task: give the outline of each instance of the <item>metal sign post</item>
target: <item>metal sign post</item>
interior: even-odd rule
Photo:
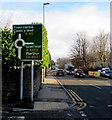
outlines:
[[[23,100],[23,60],[21,63],[21,68],[20,81],[20,100]]]
[[[34,89],[34,61],[32,59],[31,64],[31,101],[33,101]]]

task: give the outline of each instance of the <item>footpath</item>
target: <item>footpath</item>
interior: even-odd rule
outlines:
[[[48,75],[45,79],[43,83],[42,84],[41,88],[37,96],[35,97],[34,102],[34,106],[33,110],[56,110],[69,109],[72,104],[74,104],[73,100],[69,97],[69,96],[61,86],[54,76],[52,76]]]

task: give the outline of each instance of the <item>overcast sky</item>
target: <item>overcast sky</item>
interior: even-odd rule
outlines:
[[[80,2],[73,1],[69,2],[50,2],[50,5],[45,6],[45,15],[46,13],[45,20],[45,25],[47,29],[48,32],[49,48],[52,58],[55,62],[57,58],[65,57],[69,56],[69,54],[70,48],[73,43],[74,39],[76,33],[83,32],[85,32],[90,37],[96,35],[100,30],[104,30],[105,32],[109,32],[110,28],[110,3],[109,1],[93,2],[86,1],[84,2],[83,0]],[[43,10],[42,6],[43,2],[39,2],[35,0],[33,2],[29,2],[25,0],[17,0],[15,3],[14,0],[4,0],[4,2],[1,2],[0,7],[1,8],[0,13],[0,21],[1,27],[5,26],[8,21],[10,27],[14,24],[29,24],[32,22],[43,22],[43,19],[42,14]]]

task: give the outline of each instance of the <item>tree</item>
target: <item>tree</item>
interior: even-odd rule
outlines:
[[[51,66],[54,66],[55,64],[54,60],[51,60]]]
[[[14,46],[15,46],[14,43],[13,39],[14,33],[13,35],[12,31],[5,27],[4,30],[0,30],[2,31],[2,35],[1,39],[2,43],[2,56],[3,66],[7,66],[8,67],[13,66],[17,64],[19,60],[16,56],[16,50]],[[51,60],[51,56],[49,50],[48,51],[48,46],[47,31],[46,29],[43,25],[42,33],[43,31],[43,47],[42,45],[43,49],[42,47],[43,51],[42,50],[43,54],[42,52],[43,56],[43,60],[39,62],[35,63],[38,65],[42,67],[46,67],[46,69],[49,65]],[[39,24],[41,23],[37,23],[35,24]]]
[[[13,34],[11,31],[10,29],[9,31],[9,29],[5,27],[2,31],[2,35],[1,39],[2,45],[2,64],[4,69],[8,69],[12,66],[16,65],[18,63],[19,59],[17,59],[16,55],[16,51],[14,47]]]
[[[49,66],[51,59],[50,53],[48,49],[48,44],[47,31],[44,25],[43,28],[43,66],[47,68]]]
[[[43,67],[47,68],[51,62],[51,57],[50,53],[48,49],[48,44],[47,31],[44,25],[42,27],[42,37],[43,43],[42,48],[43,60],[39,62],[36,62],[36,64],[42,67]],[[33,23],[36,24],[42,24],[39,22],[35,22],[37,23]]]
[[[87,67],[87,38],[85,34],[83,33],[79,33],[75,35],[78,35],[76,36],[74,45],[72,47],[71,51],[72,55],[71,53],[72,60],[72,64],[73,62],[74,66],[79,67],[83,67],[83,68]]]
[[[91,41],[91,44],[88,44],[87,38],[86,35],[81,33],[77,34],[75,35],[77,35],[75,39],[75,42],[71,49],[71,54],[72,62],[74,65],[75,66],[79,68],[80,67],[86,68],[86,69],[98,67],[105,67],[105,62],[107,65],[110,61],[111,55],[110,56],[111,52],[111,44],[109,38],[109,34],[104,32],[103,30],[101,31],[94,37],[93,36],[93,41]]]
[[[70,62],[70,59],[66,57],[67,58],[59,58],[57,59],[57,63],[59,68],[64,68],[66,66],[64,65]]]
[[[109,44],[109,34],[105,33],[103,32],[105,31],[101,31],[94,39],[93,42],[94,40],[93,48],[92,46],[94,53],[95,59],[95,63],[96,61],[99,62],[101,65],[101,67],[104,67],[104,64],[103,63],[107,61],[109,61],[109,53],[110,55],[109,50],[110,50],[109,47],[110,49]]]

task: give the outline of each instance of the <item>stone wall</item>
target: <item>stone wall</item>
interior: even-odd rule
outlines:
[[[20,100],[20,69],[12,69],[8,72],[2,71],[2,90],[3,102],[7,99],[8,102],[8,99],[13,100],[11,101]],[[23,82],[23,96],[24,100],[28,100],[26,99],[30,100],[31,90],[31,67],[25,67],[24,70],[23,75],[24,73]],[[41,86],[42,75],[42,71],[40,67],[39,69],[36,65],[34,68],[34,96],[37,95],[39,90]]]
[[[2,94],[3,104],[5,100],[9,101],[13,100],[11,101],[15,100],[18,100],[19,98],[19,94],[20,86],[19,88],[20,84],[20,69],[11,69],[7,71],[2,71]]]
[[[36,96],[37,95],[39,90],[40,90],[42,82],[42,69],[40,68],[36,68],[35,66],[35,70],[34,77],[35,75],[34,80],[34,96]]]
[[[30,93],[31,89],[30,91],[31,87],[31,68],[29,67],[28,67],[24,68],[23,72],[24,70],[23,74],[24,78],[23,76],[23,95],[24,99],[30,99]]]
[[[24,99],[26,99],[30,100],[31,92],[31,67],[28,67],[24,68],[24,84],[23,82],[24,86],[23,85],[24,90],[23,88],[24,94]],[[34,67],[34,96],[37,95],[39,90],[41,86],[42,75],[42,71],[41,68],[39,68],[35,66]]]

